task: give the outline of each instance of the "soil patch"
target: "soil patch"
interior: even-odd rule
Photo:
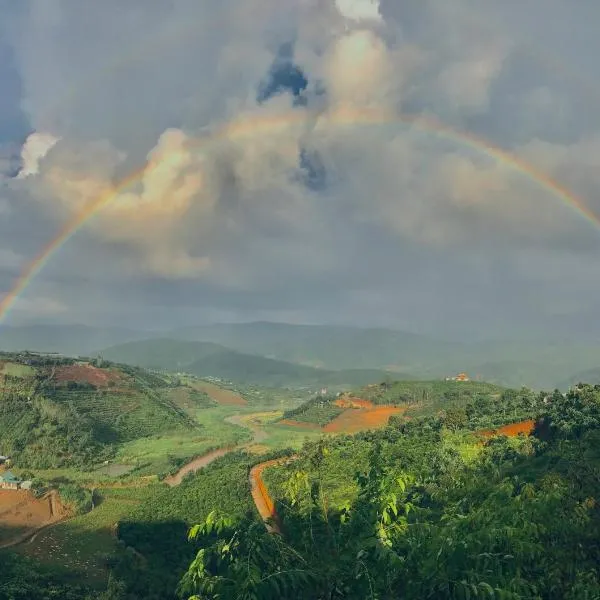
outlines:
[[[224,389],[207,382],[194,382],[193,387],[206,393],[218,403],[224,405],[247,406],[247,401],[238,394],[230,390]]]
[[[31,535],[41,528],[58,521],[67,516],[67,511],[60,501],[57,493],[53,491],[38,499],[29,491],[21,490],[0,490],[0,522],[2,526],[0,530],[0,547],[11,545],[23,538]]]
[[[535,420],[528,420],[506,425],[496,429],[483,430],[477,433],[486,437],[491,437],[497,435],[504,435],[510,437],[514,437],[520,434],[530,435],[535,427]]]
[[[107,387],[111,384],[114,385],[123,382],[122,374],[106,369],[101,369],[88,364],[75,364],[57,368],[54,377],[57,382],[62,383],[71,381],[91,384],[97,387]]]
[[[347,433],[352,433],[364,430],[380,428],[386,426],[390,416],[402,413],[406,409],[401,407],[382,406],[366,409],[359,409],[351,408],[347,409],[323,428],[323,431],[330,433],[336,433],[340,432]]]

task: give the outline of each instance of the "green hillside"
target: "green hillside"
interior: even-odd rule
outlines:
[[[236,324],[220,324],[175,330],[160,336],[179,341],[209,342],[238,352],[326,370],[369,369],[395,372],[395,378],[403,378],[404,372],[421,379],[441,378],[463,370],[479,379],[512,387],[525,386],[548,389],[564,386],[574,374],[596,368],[600,361],[600,346],[592,336],[565,337],[571,341],[558,341],[558,334],[550,332],[536,338],[511,341],[488,341],[472,342],[443,340],[428,336],[388,329],[314,325],[293,325],[282,323],[257,322]],[[157,334],[118,328],[97,328],[80,325],[50,326],[35,325],[24,327],[3,327],[0,331],[0,348],[7,350],[34,349],[76,355],[96,354],[103,349],[135,341],[158,338]],[[358,385],[359,375],[351,373],[344,377],[344,384],[353,377]],[[281,379],[273,378],[273,384],[278,385]],[[208,347],[207,351],[211,354],[217,349]],[[205,354],[199,350],[198,360]]]
[[[192,593],[214,599],[243,591],[247,597],[292,599],[333,598],[353,600],[368,598],[419,600],[426,597],[453,600],[473,598],[582,599],[599,597],[598,543],[600,516],[596,499],[600,491],[600,457],[597,450],[600,415],[600,391],[589,387],[566,397],[555,395],[547,406],[537,395],[529,394],[527,413],[540,419],[533,436],[508,437],[495,436],[486,441],[472,432],[482,422],[493,423],[498,405],[477,409],[473,403],[466,406],[467,419],[460,426],[446,416],[394,423],[378,432],[324,439],[305,445],[294,461],[266,470],[265,482],[274,498],[282,536],[272,536],[235,512],[221,511],[200,523],[195,540],[203,550],[202,560],[192,563],[182,583],[189,599]]]
[[[184,372],[201,377],[214,377],[229,381],[275,387],[332,386],[344,388],[365,384],[383,379],[390,374],[379,370],[361,369],[349,369],[337,371],[316,368],[232,350],[211,342],[189,342],[170,339],[152,339],[122,344],[104,349],[100,354],[109,360],[142,366],[146,368],[163,369],[178,372]],[[395,379],[402,376],[394,373]]]
[[[500,394],[504,388],[487,382],[469,381],[446,381],[434,380],[432,381],[400,381],[386,382],[376,385],[370,385],[354,392],[356,396],[369,400],[376,404],[434,404],[447,401],[462,401],[466,402],[478,396]]]
[[[9,455],[17,465],[41,468],[95,464],[111,456],[116,445],[133,440],[167,432],[184,432],[196,430],[199,426],[188,414],[171,399],[172,390],[178,386],[178,382],[129,366],[107,366],[99,367],[84,361],[27,354],[15,355],[5,354],[0,357],[0,454]]]

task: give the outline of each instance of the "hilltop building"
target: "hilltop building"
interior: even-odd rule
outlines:
[[[470,379],[466,373],[462,372],[457,375],[453,377],[448,377],[447,376],[446,381],[470,381]]]

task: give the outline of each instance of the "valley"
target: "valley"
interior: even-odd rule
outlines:
[[[89,594],[99,594],[116,578],[132,598],[170,598],[192,562],[197,546],[185,540],[190,526],[216,527],[224,534],[256,536],[255,543],[271,545],[268,536],[279,533],[284,544],[316,572],[329,560],[322,554],[344,531],[342,519],[352,518],[372,484],[384,485],[399,503],[385,519],[401,519],[401,502],[416,503],[416,499],[398,499],[417,481],[435,481],[443,487],[443,472],[454,472],[453,477],[474,477],[497,452],[514,465],[496,476],[500,477],[536,456],[536,436],[550,436],[543,415],[566,400],[562,394],[550,396],[524,389],[514,390],[478,381],[390,380],[326,394],[202,379],[190,374],[148,370],[103,359],[81,359],[22,353],[4,355],[0,412],[0,453],[11,458],[1,469],[33,481],[33,491],[0,491],[0,540],[4,559],[18,565],[31,563],[70,590],[83,585]],[[348,544],[367,543],[358,531]],[[526,478],[536,481],[536,467],[532,464]],[[257,566],[269,574],[276,562]],[[330,521],[340,530],[330,539]],[[300,586],[310,595],[313,584]],[[319,538],[322,550],[311,547]]]

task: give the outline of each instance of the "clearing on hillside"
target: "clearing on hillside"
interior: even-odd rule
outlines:
[[[334,433],[352,433],[364,430],[380,428],[386,426],[390,416],[403,412],[406,408],[389,406],[380,406],[372,408],[351,408],[347,409],[340,415],[323,427],[323,431]]]
[[[14,362],[6,361],[0,361],[0,375],[5,376],[19,377],[20,378],[31,376],[35,375],[35,369],[29,366]]]
[[[491,437],[497,435],[504,435],[510,437],[515,437],[522,433],[527,435],[531,434],[535,427],[535,421],[530,419],[523,421],[509,424],[495,429],[491,429],[480,431],[480,435],[487,437]]]
[[[88,364],[83,363],[59,367],[56,371],[54,378],[58,383],[74,382],[91,384],[97,387],[107,387],[110,385],[115,385],[123,382],[123,375],[116,370],[108,369],[101,369]]]
[[[38,500],[30,491],[22,490],[0,490],[0,548],[13,543],[33,533],[41,527],[55,522],[63,518],[67,514],[65,509],[59,500],[56,492],[51,492]]]
[[[246,406],[248,402],[237,393],[233,391],[219,387],[213,384],[203,381],[194,381],[193,386],[194,388],[207,394],[217,402],[222,405]]]

